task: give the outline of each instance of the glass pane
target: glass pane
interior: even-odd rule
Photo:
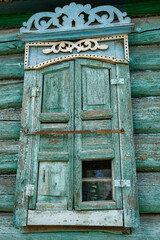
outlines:
[[[83,161],[82,164],[82,178],[93,178],[102,177],[111,178],[111,161],[105,160],[99,160],[97,161]]]
[[[82,201],[97,201],[112,200],[112,185],[111,181],[107,182],[83,182],[82,184],[83,194]]]
[[[98,160],[94,161],[83,161],[82,164],[82,201],[99,201],[112,200],[112,180],[111,165],[111,161],[105,160]]]

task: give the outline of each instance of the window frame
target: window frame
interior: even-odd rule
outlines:
[[[105,8],[110,13],[115,12],[120,22],[115,25],[111,23],[105,25],[103,22],[101,28],[93,25],[87,29],[82,25],[80,29],[69,29],[57,31],[49,29],[45,30],[40,29],[36,33],[31,29],[32,23],[40,17],[44,18],[43,13],[33,15],[26,24],[26,30],[23,26],[21,30],[20,38],[26,42],[25,55],[25,66],[24,89],[20,141],[20,148],[17,174],[14,225],[20,227],[30,225],[44,225],[48,223],[51,225],[64,225],[67,215],[69,220],[69,225],[76,225],[75,219],[80,219],[80,225],[97,226],[110,226],[135,227],[139,225],[139,218],[138,201],[136,179],[136,166],[134,152],[133,127],[130,86],[129,65],[128,42],[128,33],[133,29],[133,24],[130,23],[129,18],[123,19],[123,14],[116,8],[109,6],[101,6],[102,12]],[[38,70],[52,64],[78,58],[84,58],[95,59],[115,64],[115,76],[111,80],[115,86],[118,98],[117,103],[119,114],[119,129],[124,128],[126,134],[119,134],[121,166],[121,179],[115,179],[114,184],[115,188],[122,188],[123,202],[122,200],[123,210],[106,210],[94,211],[88,210],[77,215],[77,211],[67,211],[65,216],[64,211],[56,212],[46,211],[44,212],[28,210],[29,198],[32,194],[33,190],[30,184],[30,177],[34,178],[34,174],[30,173],[31,162],[34,155],[32,148],[37,148],[37,138],[27,135],[28,129],[35,132],[36,121],[35,123],[34,114],[37,114],[35,110],[36,98],[39,94],[36,89],[36,83],[38,74]],[[81,39],[88,41],[87,37],[92,37],[93,40],[108,43],[110,54],[108,55],[107,50],[103,51],[96,50],[93,54],[85,50],[82,54],[77,52],[72,55],[72,52],[66,55],[62,54],[58,56],[53,54],[48,58],[44,57],[42,52],[38,50],[54,43],[47,40],[70,40],[74,42]],[[125,45],[117,43],[121,38]],[[70,4],[69,7],[75,7],[75,4]],[[116,41],[115,45],[110,41]],[[91,10],[89,14],[94,14]],[[42,61],[43,58],[47,60]],[[43,219],[48,219],[43,221]]]

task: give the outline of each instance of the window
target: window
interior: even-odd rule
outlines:
[[[38,42],[26,44],[24,95],[23,102],[19,164],[18,166],[15,222],[15,226],[38,225],[55,225],[108,226],[133,227],[137,225],[138,217],[134,153],[132,123],[129,71],[127,62],[128,54],[127,35],[112,35],[114,36],[79,40],[54,42]],[[79,53],[71,52],[75,48],[85,53]],[[90,47],[86,47],[89,41]]]

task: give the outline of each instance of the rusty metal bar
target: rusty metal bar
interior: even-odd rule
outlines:
[[[101,134],[106,133],[119,133],[124,134],[125,132],[125,131],[123,128],[119,130],[92,130],[94,131],[90,130],[85,130],[69,131],[40,131],[30,132],[26,132],[27,135],[41,135],[56,134],[56,135],[59,134],[65,135],[70,134],[87,134],[98,133],[96,134],[101,133]]]

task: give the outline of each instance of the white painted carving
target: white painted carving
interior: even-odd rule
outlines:
[[[83,39],[85,40],[81,40],[75,43],[73,42],[67,41],[53,42],[52,47],[50,48],[44,49],[43,52],[45,54],[49,54],[53,52],[53,53],[66,52],[70,52],[70,53],[74,50],[72,49],[77,49],[77,52],[87,51],[89,50],[94,51],[98,49],[101,50],[106,50],[108,47],[108,45],[103,45],[105,44],[99,45],[98,40],[94,39]]]
[[[97,26],[102,27],[121,26],[130,23],[131,19],[128,17],[126,12],[122,12],[116,8],[112,6],[102,6],[91,8],[90,4],[83,5],[74,3],[70,3],[70,4],[63,7],[64,8],[57,7],[54,12],[42,12],[32,15],[28,21],[23,23],[23,27],[21,27],[20,31],[21,33],[34,32],[43,33],[51,31],[54,32],[67,30],[84,29],[91,29],[97,27]]]
[[[27,43],[25,49],[25,62],[24,66],[26,70],[28,70],[37,69],[37,70],[42,68],[59,62],[71,60],[78,58],[84,58],[91,59],[100,60],[113,63],[121,63],[128,64],[129,60],[128,43],[128,36],[126,35],[115,35],[111,36],[107,36],[94,39],[94,40],[99,41],[103,41],[101,42],[108,41],[122,39],[123,39],[124,43],[125,59],[120,59],[113,56],[99,55],[95,54],[81,54],[83,53],[72,54],[64,56],[60,56],[43,62],[36,65],[31,65],[33,66],[28,65],[29,53],[29,48],[34,46],[35,47],[45,47],[52,46],[53,42],[35,42]]]

